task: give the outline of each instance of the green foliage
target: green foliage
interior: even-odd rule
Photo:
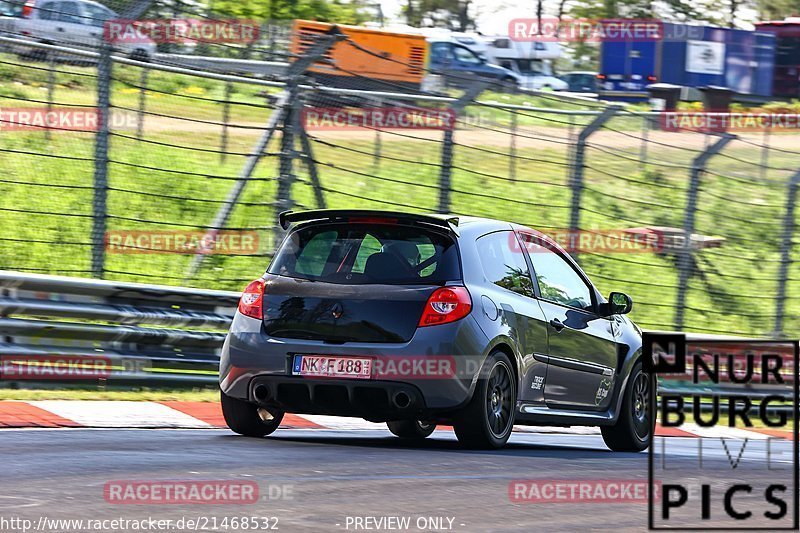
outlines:
[[[265,21],[274,21],[298,19],[304,19],[346,24],[357,24],[365,21],[366,15],[362,13],[361,6],[356,2],[347,2],[340,0],[252,0],[245,2],[238,0],[215,0],[213,4],[214,12],[224,16]]]
[[[442,27],[457,31],[467,31],[475,28],[475,21],[470,15],[471,0],[407,0],[406,5],[401,9],[408,23],[413,26]]]

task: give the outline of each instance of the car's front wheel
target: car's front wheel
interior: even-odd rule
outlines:
[[[436,425],[430,422],[418,420],[401,420],[399,421],[391,421],[387,422],[388,429],[396,436],[403,439],[414,440],[423,440],[432,434],[436,427]]]
[[[616,451],[639,452],[647,449],[651,442],[654,431],[654,422],[651,418],[649,410],[650,392],[650,376],[643,371],[641,362],[637,362],[632,371],[625,390],[620,413],[616,425],[600,427],[603,439],[609,449]]]
[[[458,413],[454,420],[453,426],[459,442],[466,447],[476,449],[496,449],[502,447],[508,440],[512,432],[515,413],[517,389],[512,364],[507,355],[499,351],[491,353],[484,365],[472,399],[465,409]]]
[[[221,391],[220,396],[223,415],[228,427],[233,431],[242,435],[254,437],[262,437],[270,434],[278,428],[284,416],[284,411],[259,407],[252,403],[229,396]]]
[[[145,50],[136,48],[133,52],[130,53],[129,58],[136,61],[143,62],[150,62],[150,57],[149,53]]]

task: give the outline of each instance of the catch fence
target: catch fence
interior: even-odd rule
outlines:
[[[283,80],[252,78],[116,56],[108,49],[80,51],[55,45],[28,45],[48,53],[42,62],[0,54],[0,160],[5,171],[0,179],[0,269],[238,291],[264,270],[282,233],[276,216],[285,209],[332,208],[377,208],[491,217],[525,224],[561,239],[583,234],[584,244],[571,251],[602,291],[625,290],[636,302],[632,317],[645,328],[763,336],[797,331],[800,321],[795,205],[800,171],[796,133],[770,131],[708,132],[666,127],[661,113],[637,111],[556,93],[511,91],[502,84],[474,84],[464,79],[448,80],[462,88],[440,87],[436,94],[388,85],[383,91],[337,88],[317,82],[308,70],[334,44],[321,40],[301,57],[292,57]],[[56,113],[62,124],[25,124],[7,113],[44,110]],[[423,126],[380,123],[363,118],[377,111],[398,120],[409,112],[431,120]],[[625,236],[639,235],[657,246],[625,248]],[[20,45],[15,36],[0,38],[6,46]],[[338,112],[357,123],[337,123]],[[455,128],[441,124],[452,118]]]

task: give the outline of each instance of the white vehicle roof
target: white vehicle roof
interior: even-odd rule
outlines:
[[[487,55],[495,59],[556,59],[562,57],[562,47],[558,42],[540,41],[524,42],[514,40],[507,36],[494,36],[485,38],[488,45],[487,51]]]

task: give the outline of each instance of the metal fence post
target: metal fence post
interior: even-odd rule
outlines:
[[[692,257],[692,236],[695,226],[697,202],[701,177],[710,158],[721,151],[735,136],[728,134],[722,134],[717,141],[707,147],[704,152],[699,155],[691,163],[690,180],[685,211],[684,224],[684,240],[682,248],[678,253],[678,263],[679,277],[674,324],[675,330],[682,330],[684,325],[686,299],[688,288],[688,281],[690,277],[693,264]]]
[[[317,165],[310,139],[298,112],[298,114],[295,118],[295,128],[301,144],[301,151],[298,155],[305,163],[308,170],[309,179],[315,198],[317,208],[322,209],[327,208],[327,204],[324,195],[324,191],[320,179]],[[300,101],[304,101],[302,93]]]
[[[373,157],[373,171],[377,172],[380,168],[381,159],[382,155],[382,141],[381,132],[380,128],[375,128],[374,148]],[[378,108],[381,108],[383,102],[379,99],[377,99],[376,102]]]
[[[779,269],[774,332],[774,336],[777,338],[783,335],[783,322],[787,297],[786,290],[791,262],[791,256],[793,245],[793,237],[795,229],[795,205],[800,185],[800,170],[792,175],[789,181],[787,192],[786,208],[783,223],[780,250],[781,259]]]
[[[770,128],[764,128],[763,137],[763,144],[761,154],[759,169],[759,176],[761,180],[765,180],[769,165],[770,137]]]
[[[516,163],[517,157],[516,142],[518,121],[516,111],[511,110],[510,135],[509,158],[509,176],[512,181],[516,181]]]
[[[56,70],[55,53],[52,52],[48,54],[48,75],[47,98],[47,117],[51,116],[53,108],[55,84],[56,82]],[[48,142],[51,140],[51,133],[49,123],[49,121],[46,121],[45,133],[45,137]]]
[[[583,184],[585,153],[587,142],[589,137],[598,130],[609,120],[615,115],[620,108],[617,105],[608,107],[590,123],[582,129],[578,136],[572,155],[572,160],[570,170],[570,177],[569,181],[572,195],[570,212],[569,227],[572,232],[580,228],[580,212]]]
[[[294,144],[294,135],[296,124],[300,121],[299,116],[302,111],[302,103],[299,97],[300,93],[298,84],[293,82],[289,88],[289,96],[284,109],[284,120],[282,128],[279,161],[279,171],[275,203],[276,215],[291,208],[293,204],[291,189],[295,178],[293,170],[293,161],[297,155]],[[273,248],[279,244],[283,234],[283,230],[278,222],[275,226]]]
[[[292,101],[292,88],[296,90],[305,71],[314,63],[324,56],[328,49],[347,36],[340,33],[332,33],[323,36],[305,52],[305,55],[295,60],[289,67],[287,76],[288,80],[286,88],[279,97],[274,110],[269,119],[267,127],[264,131],[246,160],[245,165],[223,204],[218,211],[206,235],[214,235],[224,227],[245,187],[253,173],[272,137],[282,121],[284,132],[288,123],[290,130],[293,117],[286,111],[291,109]],[[188,280],[196,274],[207,254],[197,253],[193,259],[184,281]],[[277,221],[280,210],[280,200],[278,199],[275,217],[276,223],[276,232],[280,232],[280,225]],[[279,177],[279,195],[284,194],[280,188],[280,180],[284,170],[284,162],[281,158],[281,173]],[[282,153],[283,153],[284,141],[282,141]]]
[[[233,91],[233,85],[230,81],[225,84],[224,98],[222,114],[222,128],[220,144],[220,161],[224,163],[226,159],[228,140],[228,123],[230,119],[230,101]]]
[[[104,41],[100,46],[97,71],[97,96],[98,130],[95,136],[94,169],[93,217],[92,232],[92,254],[91,263],[92,275],[97,278],[103,278],[105,267],[105,241],[107,213],[109,131],[110,98],[112,62],[111,56],[112,48],[110,44]]]
[[[439,191],[438,210],[441,214],[450,212],[450,199],[453,155],[454,139],[454,133],[458,115],[488,86],[488,82],[476,82],[468,87],[455,103],[451,104],[450,109],[452,113],[451,118],[451,127],[445,128],[441,157],[441,164],[439,184]]]
[[[141,141],[144,134],[144,125],[146,105],[146,93],[150,67],[143,67],[140,76],[140,87],[138,105],[137,136],[137,140]]]
[[[642,115],[643,120],[641,136],[640,153],[639,158],[642,172],[646,172],[647,170],[648,144],[649,140],[648,139],[650,127],[650,118],[646,115]]]

